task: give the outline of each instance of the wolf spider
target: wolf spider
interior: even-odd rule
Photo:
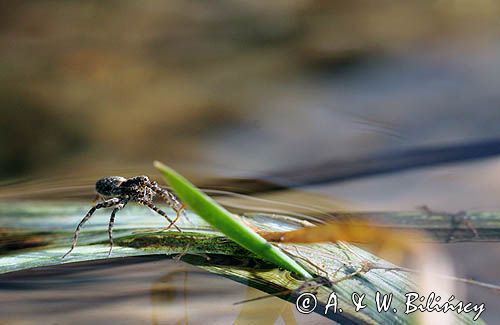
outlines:
[[[171,223],[163,230],[166,230],[173,226],[180,232],[182,231],[174,224],[178,219],[181,212],[185,214],[184,207],[173,193],[167,190],[162,189],[155,181],[150,181],[147,176],[138,176],[127,179],[119,176],[110,176],[99,179],[96,183],[95,187],[97,194],[105,199],[92,207],[78,225],[75,230],[71,248],[63,257],[64,258],[72,252],[76,245],[79,233],[83,225],[89,220],[96,210],[103,208],[114,208],[111,215],[108,227],[108,231],[110,246],[108,257],[112,254],[113,242],[112,231],[116,213],[127,205],[128,201],[133,201],[145,206],[167,219]],[[156,195],[162,198],[176,213],[175,219],[171,220],[166,213],[153,204],[153,200]]]

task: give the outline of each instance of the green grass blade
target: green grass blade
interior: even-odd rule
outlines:
[[[233,215],[197,188],[185,178],[167,166],[155,160],[154,166],[161,172],[168,184],[172,187],[174,191],[186,205],[212,226],[220,231],[235,242],[262,258],[301,276],[306,279],[310,279],[313,277],[305,269],[283,252],[276,247],[267,242],[266,240],[232,216]]]

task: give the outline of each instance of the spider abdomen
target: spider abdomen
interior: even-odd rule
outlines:
[[[126,178],[119,176],[109,176],[99,179],[96,183],[95,188],[98,193],[104,196],[118,196],[122,194],[121,191],[120,185],[127,180]]]

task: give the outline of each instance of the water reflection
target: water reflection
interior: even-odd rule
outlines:
[[[300,315],[289,302],[276,298],[238,305],[232,303],[265,295],[262,291],[205,271],[196,267],[161,256],[118,258],[109,260],[70,264],[61,266],[41,268],[0,275],[0,323],[15,324],[87,324],[91,323],[110,324],[135,324],[140,323],[163,324],[221,324],[234,323],[242,325],[249,324],[331,324],[331,321],[317,314]]]

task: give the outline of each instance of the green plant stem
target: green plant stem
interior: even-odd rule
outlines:
[[[225,209],[212,199],[202,192],[186,179],[172,169],[155,160],[154,165],[162,174],[167,182],[183,202],[191,209],[212,226],[220,231],[229,238],[243,247],[260,257],[292,272],[299,275],[305,279],[310,279],[313,277],[304,268],[278,248],[272,245],[259,235],[232,216],[230,212]]]

